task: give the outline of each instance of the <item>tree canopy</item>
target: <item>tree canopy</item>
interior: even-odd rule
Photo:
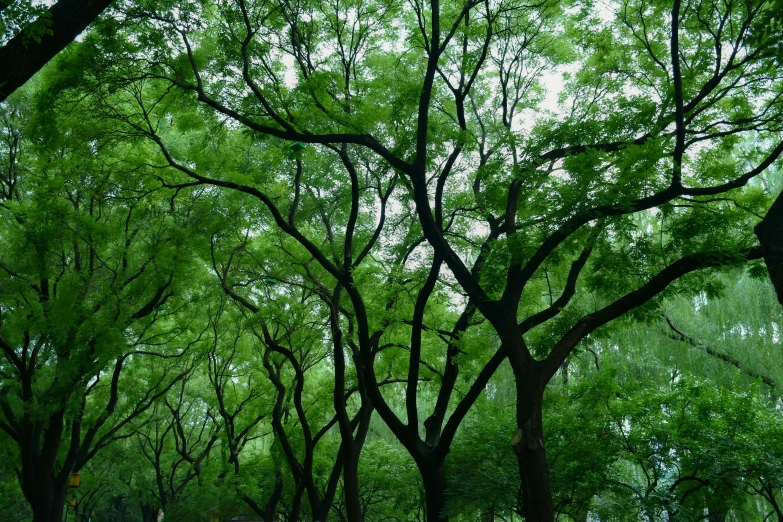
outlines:
[[[71,472],[101,477],[77,493],[75,516],[98,512],[193,521],[249,515],[271,520],[527,520],[753,520],[783,514],[778,354],[781,322],[783,98],[778,1],[553,1],[235,0],[121,2],[3,106],[2,245],[0,252],[0,346],[3,350],[0,426],[19,492],[36,522],[61,518]]]

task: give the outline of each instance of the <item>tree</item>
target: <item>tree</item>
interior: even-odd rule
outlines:
[[[552,462],[554,492],[578,498],[585,494],[592,499],[588,508],[594,516],[616,520],[636,520],[641,511],[656,519],[702,517],[709,511],[710,519],[760,520],[771,515],[779,490],[773,485],[771,497],[758,480],[774,482],[778,473],[761,462],[777,465],[779,414],[775,405],[779,400],[778,375],[780,311],[762,266],[757,268],[754,280],[735,271],[714,281],[713,293],[665,300],[662,306],[667,318],[648,317],[643,325],[632,319],[621,321],[593,335],[582,356],[571,359],[568,386],[550,386],[545,405],[548,420],[547,447],[556,460]],[[673,332],[667,320],[677,319],[677,328],[688,333],[688,341]],[[572,466],[579,470],[572,479],[565,474]],[[592,435],[601,437],[599,442],[591,440]]]
[[[248,330],[258,346],[255,350],[277,395],[270,416],[271,425],[293,478],[296,489],[296,498],[306,494],[314,521],[324,521],[334,505],[341,477],[344,508],[349,519],[360,517],[360,497],[358,477],[359,454],[366,438],[372,413],[363,377],[340,366],[339,355],[344,349],[340,304],[340,288],[332,292],[321,282],[326,274],[319,273],[287,242],[281,241],[276,233],[251,233],[255,216],[240,207],[232,213],[232,224],[225,223],[210,241],[212,266],[223,290],[245,317]],[[229,368],[237,364],[234,360],[239,349],[235,343],[224,357],[215,354],[210,373],[218,398],[225,394],[226,374],[233,375]],[[301,181],[302,200],[292,213],[305,215],[310,208],[306,194],[314,190],[304,176]],[[340,429],[339,448],[329,448],[327,434],[335,425]],[[259,515],[271,520],[274,514],[273,506],[262,507],[251,504]],[[288,268],[272,261],[274,254],[285,256],[290,262]],[[387,377],[378,386],[401,382]],[[222,244],[234,240],[239,245],[220,248]],[[275,486],[278,499],[282,483]],[[328,404],[334,408],[333,413],[324,407]],[[324,212],[321,217],[328,223],[329,219]],[[296,160],[297,168],[301,168],[301,161]],[[322,464],[318,474],[318,459]]]
[[[175,175],[166,183],[210,185],[248,194],[267,210],[271,222],[328,274],[332,296],[344,294],[350,306],[333,325],[333,339],[345,323],[355,342],[354,357],[374,408],[417,463],[422,476],[431,521],[443,519],[444,461],[457,427],[502,360],[508,357],[516,382],[516,429],[512,439],[518,457],[525,517],[531,521],[554,519],[541,416],[545,388],[580,342],[596,330],[631,311],[650,313],[666,295],[697,293],[710,284],[708,269],[746,263],[763,256],[750,232],[772,197],[753,181],[769,173],[780,154],[781,80],[772,51],[776,38],[756,38],[750,29],[768,3],[672,4],[648,1],[618,2],[602,12],[585,3],[572,10],[547,2],[531,5],[514,2],[433,2],[427,3],[240,2],[235,6],[205,2],[128,12],[123,29],[131,38],[108,41],[98,82],[119,87],[103,91],[102,110],[156,144]],[[418,384],[427,314],[438,310],[432,297],[450,293],[459,310],[438,333],[444,338],[442,394],[431,416],[419,423]],[[183,125],[204,117],[237,143],[249,139],[258,149],[241,161],[221,164],[183,144],[169,125]],[[379,388],[376,373],[381,345],[395,336],[394,324],[408,325],[409,351],[404,407],[397,410]],[[461,346],[471,327],[490,328],[499,340],[458,405],[450,405]],[[411,293],[412,314],[390,318],[369,297],[377,287],[392,284],[420,245],[413,272],[426,274],[418,287],[395,286]],[[313,198],[316,211],[335,201],[318,230],[297,222],[302,174],[330,185]],[[548,115],[540,108],[541,74],[571,64],[557,109]],[[374,199],[383,219],[363,227],[360,221],[366,174],[380,172],[387,181]],[[389,230],[384,213],[392,206],[412,209],[397,231]],[[313,149],[302,166],[280,158],[285,146]],[[367,259],[380,237],[397,247],[373,264]],[[334,222],[345,224],[322,244],[314,230],[335,231]],[[390,278],[372,280],[374,267],[389,267]],[[360,247],[353,242],[363,230],[368,238]],[[237,125],[250,134],[235,140]]]
[[[163,404],[153,406],[150,419],[134,430],[140,451],[154,471],[154,486],[152,494],[157,503],[140,505],[146,522],[156,522],[159,508],[165,511],[186,497],[185,491],[189,483],[201,475],[203,466],[219,437],[221,425],[215,422],[214,415],[210,407],[199,397],[186,395],[186,386],[195,387],[191,381],[183,379],[168,397],[162,399]],[[165,408],[164,413],[157,410]]]
[[[46,111],[34,113],[36,125],[25,123],[31,113],[22,97],[17,102],[4,112],[6,155],[9,167],[3,177],[2,226],[3,247],[0,251],[0,347],[2,351],[0,405],[0,427],[13,442],[14,466],[23,492],[32,509],[34,521],[60,521],[69,473],[77,471],[111,442],[128,436],[124,429],[189,372],[182,357],[198,333],[190,331],[191,322],[175,323],[173,318],[188,302],[176,295],[178,273],[188,265],[176,252],[186,243],[177,226],[162,209],[167,202],[139,199],[139,183],[123,184],[112,167],[105,133],[78,125],[79,114],[54,122]]]
[[[207,373],[210,389],[214,393],[216,414],[222,422],[222,459],[219,480],[227,482],[238,498],[267,522],[275,520],[283,492],[284,478],[278,462],[274,462],[271,470],[267,467],[261,474],[252,457],[248,458],[246,448],[265,435],[261,430],[267,427],[261,423],[270,415],[270,409],[277,413],[286,397],[286,393],[278,394],[276,400],[262,401],[265,396],[273,397],[270,387],[265,383],[255,362],[248,354],[248,333],[242,324],[241,317],[226,309],[226,299],[222,295],[213,313],[211,323],[213,341],[207,356]],[[291,508],[293,515],[289,520],[297,520],[300,509],[302,489],[297,486]],[[262,502],[252,492],[259,488],[266,499]],[[235,327],[225,325],[240,325]]]

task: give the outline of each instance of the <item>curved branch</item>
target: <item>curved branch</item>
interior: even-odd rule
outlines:
[[[701,269],[749,261],[761,258],[761,248],[753,247],[743,252],[714,251],[697,253],[680,259],[664,269],[638,289],[627,294],[603,308],[580,319],[555,345],[543,363],[541,375],[543,384],[548,382],[578,343],[593,331],[633,309],[647,302],[665,290],[672,282],[689,273]]]

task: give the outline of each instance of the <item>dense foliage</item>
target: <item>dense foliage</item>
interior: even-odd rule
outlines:
[[[783,219],[779,157],[783,151],[783,82],[777,1],[540,1],[249,0],[120,2],[33,80],[3,103],[0,184],[0,445],[8,457],[0,466],[5,518],[49,522],[68,516],[98,520],[221,520],[247,515],[266,521],[499,520],[783,520],[783,436],[780,357]],[[68,489],[71,473],[84,475],[83,486]]]

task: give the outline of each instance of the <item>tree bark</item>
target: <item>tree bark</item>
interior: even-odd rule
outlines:
[[[27,81],[50,60],[70,43],[93,21],[106,9],[112,0],[61,0],[49,8],[47,16],[51,34],[44,34],[38,42],[30,38],[25,30],[8,41],[0,50],[0,101],[2,101]],[[40,18],[32,24],[43,24]]]
[[[58,451],[62,434],[62,412],[57,412],[52,418],[42,442],[40,452],[36,451],[36,445],[32,439],[24,441],[21,447],[22,453],[22,486],[25,496],[30,504],[33,511],[33,522],[60,522],[63,517],[63,511],[67,493],[67,487],[64,474],[62,470],[58,473],[55,468],[55,461]]]
[[[33,512],[33,522],[61,522],[63,518],[63,511],[67,493],[67,489],[63,487],[58,491],[52,484],[41,488],[39,495],[35,503],[31,505]]]
[[[425,498],[425,516],[427,522],[448,522],[448,516],[445,512],[445,495],[446,481],[444,459],[438,457],[434,450],[424,451],[424,458],[418,459],[417,463],[423,482]]]
[[[783,193],[781,193],[773,204],[764,218],[754,229],[759,241],[763,258],[769,271],[772,283],[776,291],[779,302],[783,305]]]
[[[362,522],[363,516],[361,506],[361,501],[359,493],[358,467],[359,456],[353,447],[348,447],[345,452],[343,473],[346,519],[350,522]]]
[[[299,516],[301,511],[302,503],[302,497],[304,489],[303,485],[301,484],[297,486],[297,487],[291,506],[291,510],[288,516],[288,522],[299,522]]]
[[[151,505],[140,505],[140,509],[142,516],[143,522],[156,522],[157,520],[158,508]]]
[[[115,522],[124,522],[126,509],[124,503],[123,497],[119,496],[114,498],[112,502],[112,506],[114,509],[114,518]]]
[[[542,417],[543,390],[529,390],[527,386],[518,383],[517,410],[518,428],[512,438],[512,446],[518,458],[523,497],[523,506],[526,522],[554,522],[554,513],[544,439]]]
[[[311,502],[312,506],[312,518],[313,522],[326,522],[327,520],[330,507],[330,503],[324,501],[319,499],[319,500]]]
[[[265,504],[263,516],[264,522],[274,522],[277,509],[277,505],[282,495],[284,484],[284,479],[281,467],[278,465],[275,469],[275,486],[269,501]]]
[[[343,439],[345,447],[343,457],[343,489],[346,513],[347,522],[363,522],[364,516],[361,501],[358,473],[360,455],[366,438],[373,410],[370,400],[367,396],[363,394],[362,403],[358,417],[358,426],[356,438]]]
[[[554,522],[554,513],[544,441],[542,414],[543,396],[546,385],[566,360],[558,362],[553,370],[546,365],[547,361],[537,361],[529,351],[516,320],[516,306],[508,306],[491,319],[494,326],[508,352],[508,360],[514,374],[516,393],[516,417],[517,429],[512,436],[511,445],[517,456],[521,482],[523,511],[526,522]]]
[[[482,522],[495,522],[495,508],[494,503],[488,510],[482,513]]]

